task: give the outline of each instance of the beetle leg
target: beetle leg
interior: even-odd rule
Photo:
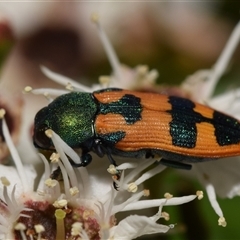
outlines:
[[[76,163],[70,159],[68,160],[70,161],[72,166],[76,168],[80,167],[84,167],[88,166],[91,162],[92,160],[92,156],[90,154],[86,153],[87,154],[83,154],[81,157],[81,161],[83,162],[79,163]]]
[[[173,161],[165,159],[161,159],[160,162],[162,164],[168,167],[180,169],[187,170],[191,170],[192,166],[189,164],[184,163],[180,162]]]
[[[109,149],[105,149],[107,150],[107,156],[111,164],[114,164],[112,165],[117,166],[116,161],[115,161],[110,153]]]
[[[101,145],[97,145],[95,151],[96,153],[99,157],[103,157],[105,154],[104,150],[103,152],[103,147]]]
[[[106,147],[107,156],[111,164],[112,164],[116,167],[117,166],[116,161],[115,161],[110,153],[110,150],[107,148]],[[114,175],[116,178],[116,180],[119,180],[121,176],[122,171],[116,170],[119,172]],[[118,191],[119,185],[118,187],[117,183],[113,181],[113,185],[114,189]]]

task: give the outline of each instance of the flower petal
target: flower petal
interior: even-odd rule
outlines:
[[[116,226],[111,229],[111,233],[114,233],[113,238],[116,239],[122,240],[133,239],[146,234],[162,233],[166,233],[170,228],[169,226],[161,225],[163,224],[158,224],[150,218],[145,216],[133,215],[131,215],[123,220]]]

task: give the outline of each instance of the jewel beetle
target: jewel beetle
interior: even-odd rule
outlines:
[[[175,96],[170,96],[153,93],[148,93],[132,91],[114,88],[108,88],[91,93],[81,92],[73,92],[60,96],[37,113],[35,118],[33,139],[34,145],[38,148],[48,150],[53,148],[53,143],[45,134],[46,129],[51,129],[55,132],[71,147],[75,149],[79,148],[82,149],[82,162],[78,164],[72,163],[75,167],[87,166],[91,161],[91,157],[90,152],[94,152],[101,157],[107,155],[111,162],[116,165],[113,156],[132,157],[136,158],[158,156],[162,157],[161,163],[171,167],[187,169],[191,169],[191,163],[199,162],[232,156],[240,155],[240,122],[236,119],[203,105],[194,102],[188,99]]]

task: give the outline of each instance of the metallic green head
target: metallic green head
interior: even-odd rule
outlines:
[[[70,146],[74,148],[81,147],[82,144],[93,137],[94,135],[93,125],[95,118],[97,110],[97,106],[95,102],[91,93],[73,92],[68,94],[63,95],[57,98],[51,103],[46,107],[45,107],[38,112],[35,117],[34,128],[34,134],[33,138],[34,144],[37,148],[48,149],[54,148],[52,142],[45,134],[46,129],[51,129],[55,132]]]

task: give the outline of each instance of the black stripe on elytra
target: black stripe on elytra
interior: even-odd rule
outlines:
[[[240,143],[240,123],[235,119],[217,111],[213,111],[213,118],[207,118],[203,116],[199,113],[194,111],[195,105],[191,100],[172,96],[170,96],[168,102],[172,105],[172,109],[168,111],[172,117],[172,121],[169,123],[170,127],[170,134],[172,138],[172,145],[187,148],[193,148],[196,146],[197,136],[197,128],[196,123],[207,122],[213,125],[215,129],[215,133],[216,141],[220,147],[221,146],[235,144]]]
[[[119,131],[110,133],[102,134],[98,134],[97,138],[98,137],[99,138],[110,147],[114,147],[116,143],[123,139],[125,137],[126,133],[123,131]]]
[[[140,102],[140,98],[130,94],[125,94],[122,98],[114,102],[106,103],[99,103],[99,113],[102,114],[114,113],[115,114],[121,114],[124,118],[127,124],[133,124],[141,119],[142,106]]]
[[[214,111],[213,116],[213,121],[217,123],[214,125],[215,129],[215,134],[217,141],[220,146],[235,144],[236,144],[240,143],[240,123],[235,119],[231,117],[221,113],[217,111]]]

